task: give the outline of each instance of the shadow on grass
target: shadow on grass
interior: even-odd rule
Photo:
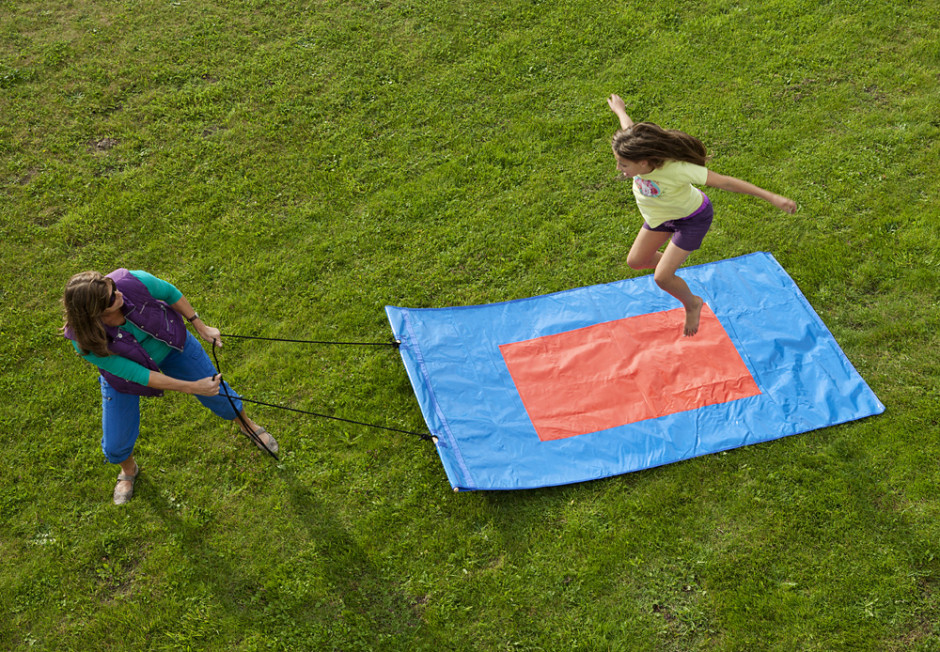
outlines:
[[[305,483],[290,468],[280,468],[277,480],[288,492],[282,500],[289,517],[272,517],[271,531],[261,534],[265,541],[287,527],[283,541],[288,550],[281,555],[273,549],[257,550],[263,542],[249,541],[253,549],[244,551],[244,564],[227,548],[219,548],[219,528],[210,527],[198,514],[190,516],[158,497],[163,492],[158,484],[151,493],[150,506],[176,537],[187,567],[194,570],[187,579],[210,589],[227,616],[239,621],[237,635],[258,634],[293,645],[339,648],[371,649],[395,642],[403,643],[418,635],[422,624],[419,601],[401,592],[395,579],[387,577],[348,533],[343,523],[312,495]],[[233,533],[233,539],[247,539],[246,535]]]

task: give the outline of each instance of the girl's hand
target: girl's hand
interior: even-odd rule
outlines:
[[[220,347],[222,346],[221,334],[219,329],[207,325],[201,322],[197,329],[200,335],[205,341],[210,342],[215,346]]]
[[[621,112],[626,113],[625,104],[622,98],[616,94],[612,94],[607,101],[609,106],[614,113],[618,115]]]
[[[607,101],[611,110],[618,116],[622,129],[627,129],[633,126],[633,122],[627,113],[625,108],[625,104],[622,98],[613,93]]]
[[[192,394],[197,395],[211,397],[218,395],[221,381],[221,374],[216,374],[215,376],[209,377],[194,381],[192,381]]]
[[[779,195],[774,195],[771,201],[773,205],[787,213],[794,214],[797,209],[797,205],[795,201]]]

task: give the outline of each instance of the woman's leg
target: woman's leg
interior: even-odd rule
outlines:
[[[135,444],[139,434],[140,417],[139,396],[120,393],[113,389],[103,377],[99,377],[102,396],[102,449],[108,461],[121,466],[121,476],[134,479],[120,480],[115,487],[115,500],[120,495],[126,496],[125,500],[130,497],[138,469],[133,453]]]
[[[113,464],[120,464],[131,458],[139,432],[140,421],[139,396],[117,392],[103,377],[99,377],[102,397],[102,437],[101,444],[103,453],[109,462]]]
[[[161,371],[174,378],[190,381],[212,376],[218,373],[202,346],[191,333],[188,333],[183,352],[172,352],[160,365]],[[277,444],[273,437],[246,415],[242,402],[236,391],[223,380],[219,395],[214,397],[196,396],[200,403],[221,418],[235,422],[244,433],[246,423],[255,433],[262,432],[259,436],[262,442],[275,452]]]
[[[134,488],[139,469],[133,455],[120,463],[121,471],[118,477],[118,481],[115,487],[113,495],[113,500],[116,505],[124,504],[133,496]]]
[[[683,249],[670,242],[655,268],[654,279],[659,287],[680,301],[684,306],[686,313],[684,328],[684,336],[692,336],[696,334],[699,326],[701,312],[704,302],[701,297],[693,294],[684,280],[677,276],[676,272],[692,252]]]
[[[187,333],[187,338],[182,352],[173,351],[160,365],[160,370],[167,375],[180,380],[192,381],[213,376],[219,373],[215,368],[208,355],[201,345],[191,333]],[[197,400],[219,417],[228,420],[236,419],[238,412],[242,411],[242,403],[239,396],[235,390],[223,380],[217,397],[194,396]],[[231,403],[226,396],[226,392],[233,399]],[[233,411],[232,402],[236,406]]]
[[[279,449],[279,445],[273,436],[264,428],[260,426],[246,415],[243,409],[239,412],[240,417],[236,422],[241,432],[247,436],[254,442],[260,441],[266,449],[273,453],[277,453]],[[247,431],[245,425],[252,430]]]

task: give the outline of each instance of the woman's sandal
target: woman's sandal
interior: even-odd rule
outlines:
[[[116,484],[113,495],[113,500],[115,505],[121,505],[129,501],[133,495],[134,491],[134,485],[140,471],[139,466],[135,463],[135,473],[132,475],[127,475],[122,472],[118,475]],[[125,489],[119,489],[120,483],[130,481],[130,486]]]
[[[263,450],[267,450],[276,454],[279,449],[279,445],[273,436],[263,427],[258,427],[253,436],[247,432],[240,426],[242,432],[252,440],[257,446]],[[268,440],[266,444],[261,436],[267,434]]]

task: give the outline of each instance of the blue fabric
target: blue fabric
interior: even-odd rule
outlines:
[[[188,381],[193,381],[212,376],[218,373],[208,354],[193,334],[187,331],[187,336],[183,351],[173,351],[160,365],[161,372],[173,378]],[[220,386],[220,392],[217,396],[209,397],[197,395],[193,396],[204,406],[209,409],[217,416],[230,421],[238,417],[226,395],[226,388],[239,412],[243,407],[239,394],[223,380]]]
[[[656,286],[651,275],[617,282],[495,304],[439,309],[413,309],[389,306],[385,308],[428,429],[439,439],[437,449],[452,487],[463,490],[489,489],[508,490],[567,484],[631,472],[754,443],[763,442],[881,413],[885,408],[862,379],[790,277],[770,254],[764,252],[679,270],[693,292],[703,297],[720,321],[761,390],[760,395],[559,440],[541,442],[530,421],[498,347],[505,344],[563,332],[608,321],[680,307],[679,303]]]
[[[99,376],[102,399],[102,435],[101,446],[106,459],[113,464],[117,464],[127,459],[133,452],[135,444],[139,434],[140,418],[140,396],[119,392],[110,385],[103,376]]]
[[[139,396],[120,392],[113,388],[103,377],[99,376],[102,396],[102,450],[107,460],[115,464],[126,460],[133,452],[139,433],[140,419]],[[160,371],[166,375],[181,380],[192,381],[212,376],[218,373],[208,355],[195,337],[188,331],[183,351],[172,351],[160,365]],[[215,415],[227,420],[234,420],[237,416],[224,393],[226,387],[238,411],[243,408],[239,395],[223,380],[219,395],[212,397],[194,396],[203,406],[211,410]]]

